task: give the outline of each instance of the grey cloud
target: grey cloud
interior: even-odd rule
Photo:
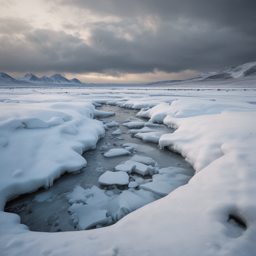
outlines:
[[[15,34],[19,34],[32,29],[32,27],[27,20],[16,18],[0,18],[1,27],[0,34],[6,34],[10,35]]]
[[[6,71],[42,71],[50,71],[82,73],[98,72],[112,74],[153,72],[157,70],[169,72],[177,72],[189,69],[198,70],[214,70],[218,68],[220,61],[223,65],[221,67],[231,64],[239,64],[248,61],[248,58],[256,58],[254,50],[255,41],[250,42],[245,46],[244,42],[241,36],[236,34],[232,34],[232,31],[218,31],[214,35],[210,32],[204,31],[178,31],[166,25],[161,27],[156,34],[149,33],[145,30],[139,37],[135,37],[133,41],[129,41],[121,37],[117,37],[114,32],[100,29],[93,29],[89,45],[79,38],[65,33],[51,30],[39,29],[25,34],[24,41],[11,40],[7,37],[1,37],[1,43],[0,58],[6,60],[0,64],[0,69]],[[235,40],[236,44],[232,44]]]
[[[72,1],[62,0],[58,4],[73,6],[77,8],[89,10],[93,14],[118,16],[120,21],[104,21],[81,24],[64,21],[61,27],[71,33],[77,30],[81,33],[85,29],[90,29],[90,38],[86,41],[82,40],[77,33],[75,37],[65,32],[48,29],[34,29],[29,28],[20,29],[24,39],[19,39],[11,33],[0,37],[0,55],[1,61],[0,70],[4,72],[46,72],[50,71],[76,73],[103,73],[117,76],[127,73],[143,73],[159,71],[164,71],[169,73],[187,70],[206,71],[217,71],[228,65],[237,65],[247,62],[256,60],[256,53],[255,49],[256,41],[256,27],[255,16],[252,10],[256,8],[254,1],[234,1],[228,0],[204,1],[200,0],[188,1],[158,1],[134,0],[126,1],[104,0],[84,1],[76,0]]]
[[[185,0],[181,1],[177,0],[131,0],[127,1],[113,0],[95,0],[91,1],[77,0],[58,0],[59,4],[82,8],[89,10],[93,13],[97,13],[101,15],[111,15],[121,17],[121,18],[126,17],[133,18],[137,16],[144,16],[155,15],[165,20],[175,20],[181,17],[189,20],[214,23],[219,26],[225,26],[237,28],[242,28],[247,31],[254,32],[254,28],[256,27],[256,17],[255,13],[256,7],[256,2],[253,0],[195,0]]]

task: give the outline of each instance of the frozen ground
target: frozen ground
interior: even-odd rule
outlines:
[[[255,255],[256,211],[254,200],[256,192],[255,180],[256,124],[256,103],[254,90],[184,90],[172,91],[166,90],[124,89],[103,90],[91,89],[2,89],[0,99],[0,159],[1,163],[0,200],[1,205],[0,220],[0,246],[2,255],[185,255]],[[95,148],[98,139],[104,136],[106,127],[101,121],[93,120],[93,116],[108,116],[110,111],[104,112],[95,111],[94,106],[102,103],[140,110],[137,115],[159,124],[163,123],[177,130],[173,133],[165,134],[160,137],[159,142],[160,147],[176,151],[183,155],[196,172],[188,184],[172,190],[171,186],[158,186],[170,173],[162,169],[153,178],[153,182],[141,185],[141,191],[168,195],[129,214],[114,225],[104,228],[78,232],[62,232],[58,233],[32,232],[20,223],[19,215],[3,212],[6,201],[20,194],[31,192],[43,186],[50,187],[55,179],[65,172],[77,172],[86,166],[86,160],[80,155],[86,150]],[[74,202],[70,211],[75,213],[74,222],[88,210],[79,202]],[[132,196],[125,192],[120,200],[114,203],[133,210],[129,200]],[[35,197],[34,201],[47,203],[52,197],[51,189]],[[95,224],[106,221],[104,209],[99,209],[92,217]],[[171,176],[184,183],[185,172],[181,169],[173,172]],[[134,201],[138,206],[143,205],[139,199],[142,195],[134,194]],[[88,219],[82,219],[81,228],[88,228]],[[115,215],[118,219],[124,215],[122,211]],[[68,184],[70,175],[65,175]],[[54,215],[50,223],[56,221]],[[134,179],[138,184],[142,180]],[[125,200],[127,205],[121,205]],[[127,148],[133,146],[128,143]],[[111,133],[118,128],[114,127]],[[150,157],[155,158],[154,153]],[[159,163],[162,166],[169,166]]]

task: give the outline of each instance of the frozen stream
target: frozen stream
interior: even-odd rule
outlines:
[[[172,152],[165,150],[159,150],[158,144],[143,141],[128,134],[129,129],[122,125],[127,118],[134,117],[138,111],[111,106],[104,106],[98,110],[115,112],[115,116],[111,116],[106,118],[100,118],[103,122],[114,121],[119,122],[119,127],[113,127],[106,131],[106,136],[97,143],[97,149],[86,151],[83,155],[88,163],[86,167],[82,169],[82,172],[75,174],[66,174],[54,182],[54,186],[46,190],[42,188],[35,192],[30,194],[23,195],[11,201],[6,204],[5,211],[16,213],[20,216],[22,223],[28,226],[31,231],[36,231],[53,232],[79,230],[77,223],[71,214],[69,209],[71,205],[66,196],[73,191],[76,186],[82,187],[84,189],[89,189],[96,186],[104,190],[105,195],[116,200],[117,196],[121,194],[125,189],[137,193],[142,190],[141,193],[146,193],[146,190],[137,187],[134,189],[127,186],[118,186],[114,185],[108,186],[101,186],[98,182],[99,177],[108,170],[113,171],[116,166],[128,160],[135,155],[151,157],[159,164],[159,168],[172,167],[184,168],[190,175],[189,179],[193,175],[193,171],[181,156]],[[102,154],[113,148],[122,148],[125,143],[130,143],[137,144],[131,152],[131,155],[120,156],[107,158]],[[129,181],[136,181],[140,180],[142,184],[152,182],[152,175],[147,175],[143,176],[133,173],[129,175]],[[174,131],[162,125],[158,127],[149,127],[158,132],[170,133]],[[147,200],[150,202],[149,198],[156,200],[162,197],[158,194],[147,191]],[[90,226],[90,228],[104,226],[112,224],[117,220],[110,221],[111,216],[108,216],[108,221],[103,222],[99,225]],[[111,135],[111,133],[117,129],[121,129],[122,135]],[[77,200],[76,205],[81,207],[81,201]],[[95,194],[92,194],[90,200],[96,199]],[[148,121],[141,119],[144,122]]]

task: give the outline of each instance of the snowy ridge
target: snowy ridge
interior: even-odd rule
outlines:
[[[226,84],[227,85],[232,84],[230,85],[234,87],[235,83],[231,84],[234,79],[238,79],[237,84],[244,85],[245,80],[251,87],[251,85],[255,85],[256,75],[256,62],[249,62],[251,63],[246,63],[238,66],[236,67],[227,67],[222,70],[218,72],[204,72],[193,78],[185,80],[177,80],[161,81],[145,84],[148,86],[171,86],[184,87],[190,85],[195,86],[197,82],[201,82],[197,84],[201,86],[203,81],[207,86],[211,85],[211,82],[215,83],[219,83],[222,82],[221,84],[217,84],[222,86]]]
[[[243,64],[236,67],[227,67],[222,70],[219,72],[213,72],[203,73],[192,79],[197,80],[203,80],[222,79],[234,79],[246,77],[251,76],[256,76],[256,62],[251,62],[249,63]]]

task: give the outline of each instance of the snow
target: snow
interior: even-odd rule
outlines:
[[[142,128],[144,126],[145,122],[139,121],[141,122],[130,121],[132,122],[123,123],[123,126],[125,126],[129,128],[129,129],[138,128]]]
[[[106,117],[115,115],[115,113],[113,112],[101,111],[95,110],[94,112],[94,116],[97,117]],[[113,123],[107,124],[105,125],[108,127],[118,126],[117,125],[114,121]]]
[[[116,172],[106,171],[105,173],[101,175],[99,179],[99,183],[102,185],[128,185],[129,181],[129,175],[127,173],[123,172]]]
[[[157,182],[152,182],[140,185],[140,188],[144,189],[148,191],[150,191],[161,196],[165,196],[167,195],[175,189],[172,185],[166,182],[156,181]]]
[[[165,132],[157,132],[143,133],[139,132],[134,135],[135,137],[143,140],[144,141],[152,142],[153,143],[157,143],[158,145],[159,140],[164,133]]]
[[[147,122],[143,125],[146,127],[159,127],[160,125],[159,124],[155,124],[150,122]]]
[[[103,155],[106,157],[113,157],[125,155],[130,155],[131,153],[127,150],[120,148],[114,148],[116,149],[111,149]]]
[[[129,151],[132,152],[134,151],[134,148],[132,147],[124,147],[124,149]]]
[[[129,183],[128,187],[130,188],[134,188],[139,186],[139,184],[135,181],[133,181]]]
[[[118,129],[116,130],[110,134],[114,135],[121,135],[122,133],[120,129]]]
[[[155,132],[155,130],[153,130],[147,127],[143,127],[142,129],[132,129],[128,131],[128,134],[133,134],[134,135],[138,133],[144,133]]]
[[[105,210],[94,210],[96,209],[92,206],[83,205],[82,203],[78,204],[74,204],[69,208],[69,212],[73,213],[73,217],[75,222],[78,222],[79,228],[80,230],[84,230],[100,224],[105,224],[108,220],[108,218],[106,216],[107,211]]]
[[[153,159],[151,157],[147,157],[138,155],[134,155],[130,160],[141,163],[146,165],[150,165],[155,166],[157,165],[157,162]]]
[[[125,161],[125,165],[127,165],[127,169],[131,167],[131,166],[135,166],[136,167],[132,168],[132,172],[138,173],[139,174],[143,176],[147,175],[148,174],[152,175],[154,172],[155,168],[151,166],[148,166],[144,164],[130,160],[126,162]],[[125,169],[124,165],[123,167],[122,165],[121,169]],[[120,169],[120,166],[119,167]]]
[[[78,89],[69,89],[67,94],[61,89],[1,89],[0,100],[0,163],[1,178],[0,183],[0,247],[2,255],[102,255],[186,255],[193,256],[202,255],[237,256],[244,255],[253,256],[256,250],[255,239],[256,221],[255,200],[256,188],[255,184],[256,120],[256,105],[247,102],[255,102],[255,91],[251,89],[246,91],[235,88],[229,91],[212,87],[211,89],[169,90],[155,89],[151,91],[121,88],[116,90]],[[65,172],[77,171],[87,163],[81,155],[84,150],[95,148],[98,139],[106,134],[103,123],[93,119],[95,107],[90,103],[98,99],[105,102],[113,100],[124,107],[137,108],[151,106],[150,110],[141,110],[140,115],[146,118],[150,118],[152,122],[163,123],[176,129],[174,133],[162,135],[158,143],[162,148],[167,147],[183,155],[196,172],[194,176],[186,170],[162,169],[143,185],[142,178],[138,177],[133,180],[148,190],[143,189],[137,190],[130,188],[119,195],[108,195],[102,190],[88,194],[84,191],[84,196],[77,200],[77,196],[70,197],[72,218],[78,229],[85,229],[120,219],[115,225],[99,229],[77,232],[46,233],[42,232],[30,232],[26,226],[21,224],[19,215],[3,212],[6,201],[20,194],[31,192],[43,186],[48,187],[52,185],[54,180]],[[165,183],[162,188],[185,183],[185,179],[191,178],[187,184],[179,187],[160,200],[155,201],[157,194],[167,194],[170,190],[161,191],[160,181]],[[234,216],[246,223],[246,228],[240,228],[230,216]],[[56,117],[63,122],[49,121]],[[165,176],[174,182],[164,182]],[[83,194],[83,189],[78,194]]]
[[[83,189],[80,185],[77,185],[72,192],[68,193],[66,196],[69,201],[69,203],[73,204],[76,203],[81,202],[86,203],[87,198],[86,197],[90,192],[88,189],[87,191]]]
[[[135,162],[127,161],[123,164],[117,165],[115,168],[116,171],[121,171],[131,173],[135,167],[137,165],[133,163]]]
[[[118,128],[119,124],[117,122],[113,121],[112,121],[108,123],[106,123],[107,128],[108,127],[111,128],[112,127],[116,127],[117,126]]]
[[[187,184],[193,175],[188,169],[186,169],[175,167],[169,167],[167,168],[163,168],[159,170],[159,174],[157,174],[153,175],[153,181],[149,183],[140,185],[140,189],[141,188],[145,190],[150,191],[160,196],[165,196],[172,192],[175,189],[183,185]]]
[[[126,143],[121,146],[126,147],[132,147],[136,149],[138,146],[138,144],[132,143]]]

